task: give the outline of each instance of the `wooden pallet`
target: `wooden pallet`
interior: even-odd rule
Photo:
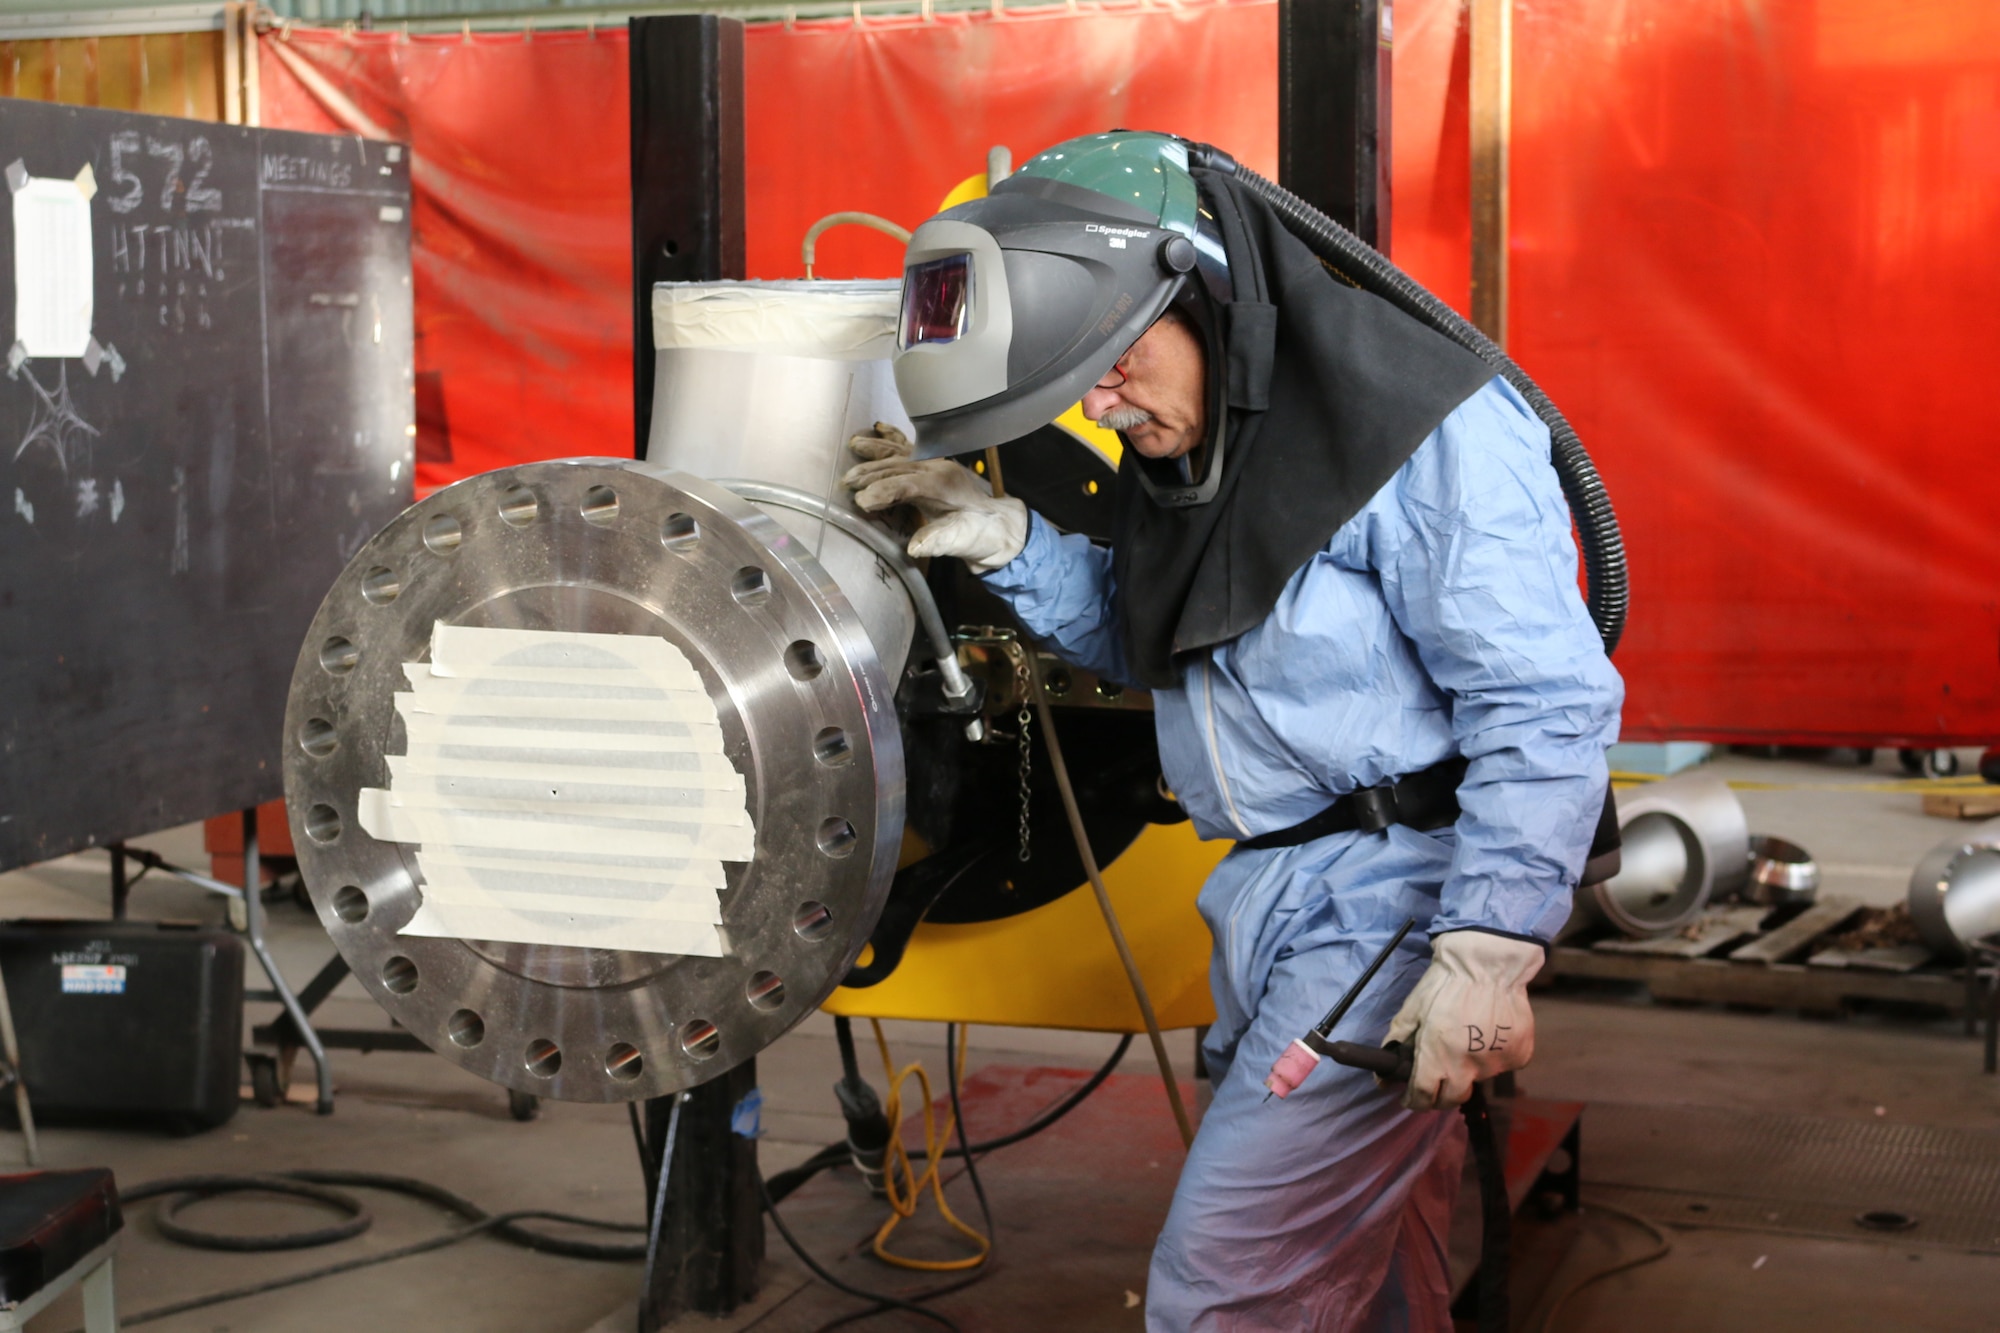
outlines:
[[[1923,809],[1926,815],[1954,819],[1986,819],[2000,816],[2000,786],[1986,790],[1924,794]]]
[[[1858,1001],[1895,1002],[1935,1006],[1956,1017],[1966,1010],[1964,971],[1935,958],[1922,946],[1901,946],[1854,951],[1831,949],[1824,943],[1865,907],[1860,901],[1829,895],[1800,913],[1734,905],[1711,908],[1686,931],[1654,940],[1631,940],[1620,937],[1562,943],[1553,952],[1546,975],[1641,983],[1661,1001],[1717,1003],[1833,1014]]]

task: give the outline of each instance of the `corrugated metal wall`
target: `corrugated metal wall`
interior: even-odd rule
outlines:
[[[214,121],[224,119],[224,45],[220,30],[185,33],[0,41],[0,96],[92,106]]]

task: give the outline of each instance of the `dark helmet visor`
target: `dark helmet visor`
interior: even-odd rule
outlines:
[[[949,344],[964,336],[971,323],[973,292],[973,257],[965,252],[914,264],[906,269],[898,341],[900,351],[924,344]]]

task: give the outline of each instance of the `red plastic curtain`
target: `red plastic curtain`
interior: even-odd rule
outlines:
[[[1628,737],[1942,743],[2000,740],[2000,471],[1984,374],[1995,349],[2000,270],[1988,253],[2000,226],[2000,8],[1985,0],[1764,0],[1516,0],[1513,128],[1511,349],[1570,415],[1607,476],[1630,546],[1634,615],[1617,662],[1629,681]],[[268,123],[357,131],[356,114],[415,146],[420,482],[429,486],[515,461],[626,448],[630,392],[625,46],[622,33],[433,38],[294,30],[283,55],[262,44]],[[913,226],[999,143],[1021,158],[1053,140],[1114,125],[1168,129],[1221,144],[1267,173],[1275,161],[1275,4],[1267,0],[1135,4],[947,17],[754,25],[745,39],[750,274],[796,277],[803,230],[825,212],[862,208]],[[1467,26],[1459,0],[1404,0],[1396,6],[1394,257],[1462,309],[1468,282]],[[837,228],[820,242],[822,275],[894,274],[897,247],[870,232]]]

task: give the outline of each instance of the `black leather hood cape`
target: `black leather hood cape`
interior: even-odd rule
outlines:
[[[1213,213],[1227,252],[1235,299],[1217,311],[1225,355],[1208,373],[1227,375],[1224,418],[1210,429],[1228,431],[1217,495],[1209,503],[1172,509],[1155,503],[1140,486],[1129,445],[1118,475],[1113,560],[1129,663],[1141,682],[1156,689],[1180,684],[1178,655],[1231,640],[1266,619],[1290,578],[1386,484],[1444,418],[1495,375],[1484,361],[1414,319],[1335,277],[1263,201],[1226,175],[1196,172],[1205,204]]]

